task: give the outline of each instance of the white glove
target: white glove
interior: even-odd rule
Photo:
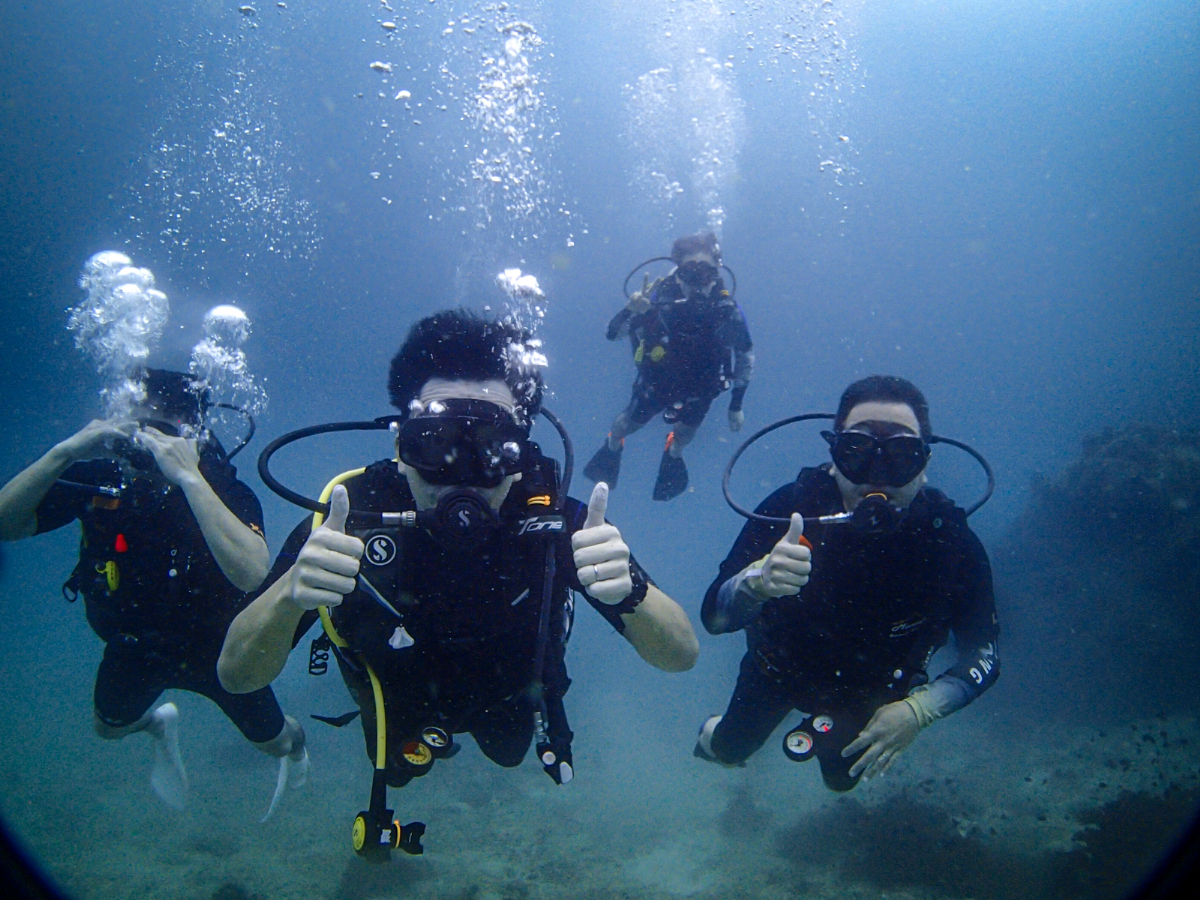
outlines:
[[[729,427],[732,432],[736,432],[740,431],[744,423],[745,416],[743,410],[739,409],[728,409],[728,419]]]
[[[633,588],[629,565],[629,550],[616,527],[605,522],[609,489],[605,482],[597,482],[588,504],[588,512],[583,528],[572,535],[573,556],[579,580],[591,597],[607,605],[617,605],[630,594]]]
[[[330,512],[324,522],[313,531],[301,550],[290,572],[291,583],[290,600],[302,609],[311,610],[321,606],[339,606],[345,595],[354,591],[364,545],[360,539],[345,534],[345,524],[349,510],[348,496],[344,486],[339,485],[334,488],[330,501]]]
[[[811,570],[811,546],[803,537],[803,517],[793,512],[787,534],[776,544],[769,555],[755,566],[760,570],[757,574],[751,573],[747,580],[752,590],[765,597],[795,596],[808,581]]]

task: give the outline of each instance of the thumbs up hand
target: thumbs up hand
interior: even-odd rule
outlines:
[[[811,570],[811,545],[803,536],[803,517],[793,512],[787,533],[775,546],[761,564],[761,575],[751,580],[751,585],[756,592],[765,597],[795,596],[808,581]]]
[[[345,487],[339,485],[334,488],[330,501],[330,512],[323,524],[314,529],[298,555],[296,562],[290,571],[291,577],[290,600],[302,609],[311,610],[321,606],[339,606],[344,596],[354,590],[364,548],[363,542],[356,537],[345,534],[345,525],[349,510],[349,501]]]
[[[573,556],[579,580],[591,597],[607,605],[617,605],[630,594],[633,588],[629,565],[629,550],[616,527],[605,522],[609,490],[607,483],[599,482],[595,486],[588,505],[588,513],[583,527],[572,535]]]

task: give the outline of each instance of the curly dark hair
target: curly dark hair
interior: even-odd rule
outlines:
[[[834,423],[834,431],[841,431],[851,410],[859,404],[869,402],[899,403],[907,405],[912,409],[919,425],[921,437],[928,441],[932,434],[928,403],[920,390],[906,379],[896,376],[872,375],[855,382],[846,388],[840,399]]]
[[[522,358],[523,347],[531,336],[527,329],[508,321],[486,319],[467,309],[443,310],[421,319],[412,326],[403,344],[391,361],[388,382],[390,402],[405,418],[409,413],[409,405],[430,379],[437,378],[481,381],[495,379],[505,381],[516,400],[519,417],[530,424],[540,409],[544,387],[541,372]]]

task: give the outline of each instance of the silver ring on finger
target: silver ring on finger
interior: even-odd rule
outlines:
[[[597,564],[592,564],[593,584],[601,580]]]

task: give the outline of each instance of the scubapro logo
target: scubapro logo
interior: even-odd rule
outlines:
[[[471,523],[469,513],[464,509],[460,509],[457,513],[458,518],[464,527],[470,527]]]
[[[368,540],[364,554],[368,562],[376,566],[385,566],[392,562],[397,553],[396,544],[390,536],[380,534],[374,536]]]

